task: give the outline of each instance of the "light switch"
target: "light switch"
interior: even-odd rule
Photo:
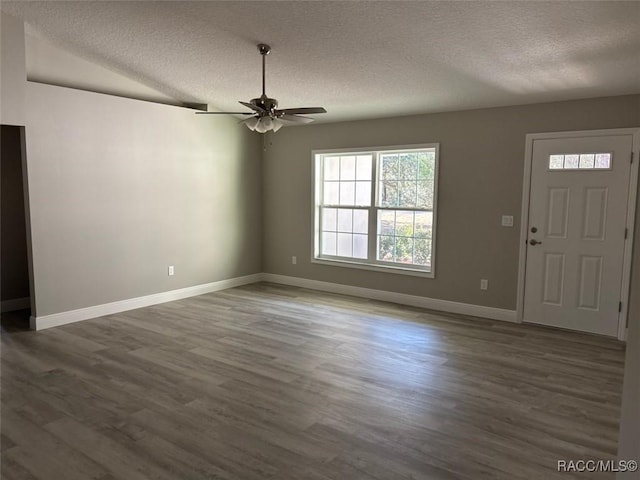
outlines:
[[[513,227],[514,221],[514,217],[509,215],[503,215],[501,221],[501,225],[507,227]]]

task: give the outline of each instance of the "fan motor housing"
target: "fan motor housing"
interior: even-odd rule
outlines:
[[[252,99],[250,102],[252,104],[259,107],[272,114],[275,109],[276,109],[278,105],[278,101],[275,99],[267,97],[264,95],[260,97]]]

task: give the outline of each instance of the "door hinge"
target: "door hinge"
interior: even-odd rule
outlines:
[[[628,228],[625,228],[624,237],[625,241],[628,237]]]
[[[634,153],[632,150],[631,155],[630,163],[632,164],[633,162]]]
[[[622,312],[622,303],[620,300],[619,305],[619,310],[618,308],[619,313]]]

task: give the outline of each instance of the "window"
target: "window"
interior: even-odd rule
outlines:
[[[553,154],[549,156],[549,170],[607,170],[611,169],[612,153],[583,153],[581,154],[573,153],[571,154]]]
[[[337,263],[358,268],[401,272],[433,277],[435,233],[438,150],[438,144],[345,151],[314,151],[314,263]]]

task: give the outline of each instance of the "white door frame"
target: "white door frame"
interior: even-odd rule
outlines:
[[[529,217],[531,185],[531,177],[533,146],[534,140],[596,136],[633,135],[632,154],[632,163],[630,173],[626,226],[628,230],[627,240],[624,249],[623,272],[621,291],[622,309],[618,317],[618,340],[626,340],[626,321],[628,314],[628,308],[630,288],[631,264],[635,222],[636,200],[638,189],[638,176],[640,160],[640,128],[622,128],[616,129],[578,131],[527,134],[526,139],[520,236],[517,300],[517,321],[523,323],[524,308],[526,261]]]

